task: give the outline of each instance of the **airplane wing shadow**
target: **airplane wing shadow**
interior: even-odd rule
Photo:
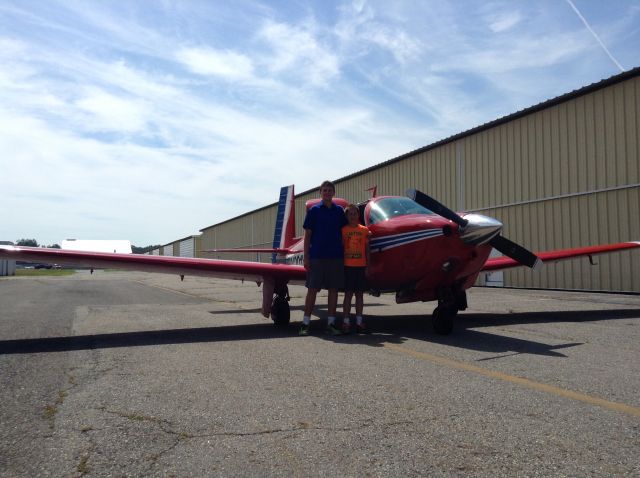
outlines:
[[[439,336],[432,332],[428,317],[423,315],[395,316],[368,315],[367,324],[371,333],[366,335],[332,336],[323,334],[325,312],[312,322],[312,335],[332,341],[380,347],[385,343],[402,343],[409,339],[416,339],[468,349],[503,354],[529,354],[565,357],[558,349],[582,345],[578,343],[549,344],[514,338],[477,330],[476,328],[514,324],[565,321],[579,322],[608,320],[624,318],[640,320],[640,309],[621,309],[573,312],[545,312],[502,314],[460,314],[455,333],[449,336]],[[297,338],[297,322],[284,329],[275,328],[269,321],[265,323],[222,326],[71,336],[0,340],[0,355],[77,351],[82,350],[163,345],[286,338]]]
[[[229,309],[224,309],[208,311],[211,315],[221,315],[232,314],[240,312],[245,313],[252,313],[261,314],[261,308],[257,307],[256,308],[238,309],[239,308]],[[324,316],[326,316],[327,307],[327,303],[317,303],[314,307],[314,315],[321,315],[324,310]],[[291,311],[304,311],[304,305],[302,304],[300,305],[291,305],[290,308]],[[366,308],[384,306],[387,304],[381,303],[367,303]],[[319,311],[321,314],[318,314]]]
[[[128,347],[215,342],[224,341],[269,339],[293,336],[293,329],[278,329],[269,323],[258,324],[196,328],[174,329],[104,334],[70,336],[9,340],[0,341],[0,355],[32,353],[57,352]]]
[[[601,321],[623,319],[627,318],[640,320],[640,309],[636,308],[629,309],[590,310],[576,311],[555,311],[525,312],[501,314],[491,313],[462,313],[457,317],[458,323],[465,327],[479,327],[509,325],[529,323],[575,322],[584,322]]]
[[[370,316],[368,320],[373,332],[380,329],[398,336],[443,344],[466,349],[492,353],[502,356],[520,354],[530,354],[563,357],[567,356],[557,350],[582,345],[578,342],[559,344],[548,344],[506,336],[476,329],[487,327],[496,327],[510,325],[533,323],[576,322],[586,322],[622,319],[633,319],[640,320],[640,309],[617,309],[610,310],[531,312],[503,314],[487,313],[462,313],[457,316],[453,335],[443,336],[433,333],[429,323],[431,317],[418,315],[406,316]]]

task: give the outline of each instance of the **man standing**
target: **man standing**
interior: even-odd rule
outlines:
[[[309,335],[310,319],[316,300],[317,293],[322,289],[328,289],[328,317],[327,332],[333,335],[340,335],[341,331],[335,327],[335,321],[338,293],[338,289],[343,287],[344,281],[343,248],[342,244],[341,229],[347,222],[343,209],[332,201],[335,194],[335,185],[329,181],[324,181],[320,187],[320,194],[322,201],[308,210],[303,224],[304,232],[304,266],[307,272],[306,286],[307,292],[304,311],[303,322],[299,332],[300,335]]]

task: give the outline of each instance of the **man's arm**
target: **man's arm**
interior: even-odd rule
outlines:
[[[304,229],[304,268],[308,271],[310,268],[310,246],[312,231],[311,229]]]

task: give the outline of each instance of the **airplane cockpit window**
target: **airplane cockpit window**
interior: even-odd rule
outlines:
[[[399,197],[391,197],[387,198],[383,198],[372,203],[369,212],[369,225],[396,217],[406,215],[420,214],[433,215],[433,212],[417,203],[409,198]]]

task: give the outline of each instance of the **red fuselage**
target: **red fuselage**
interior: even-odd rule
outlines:
[[[371,263],[369,269],[369,285],[373,291],[396,292],[398,302],[404,302],[436,300],[437,288],[457,286],[463,290],[471,287],[491,251],[491,245],[471,246],[462,241],[456,224],[421,207],[406,197],[385,196],[370,199],[365,205],[360,205],[362,221],[370,230]],[[286,258],[288,263],[302,264],[302,240],[290,249],[296,252]],[[340,203],[341,199],[335,197],[334,202]],[[310,202],[307,207],[315,202]]]
[[[440,287],[450,287],[455,284],[459,284],[463,290],[471,287],[491,251],[491,245],[472,246],[465,244],[460,238],[456,224],[435,214],[401,214],[381,220],[375,220],[375,214],[371,214],[377,202],[387,198],[373,198],[367,205],[364,212],[365,222],[371,233],[371,263],[369,281],[372,289],[383,291],[403,291],[397,298],[403,302],[434,300],[436,296],[436,289]]]

